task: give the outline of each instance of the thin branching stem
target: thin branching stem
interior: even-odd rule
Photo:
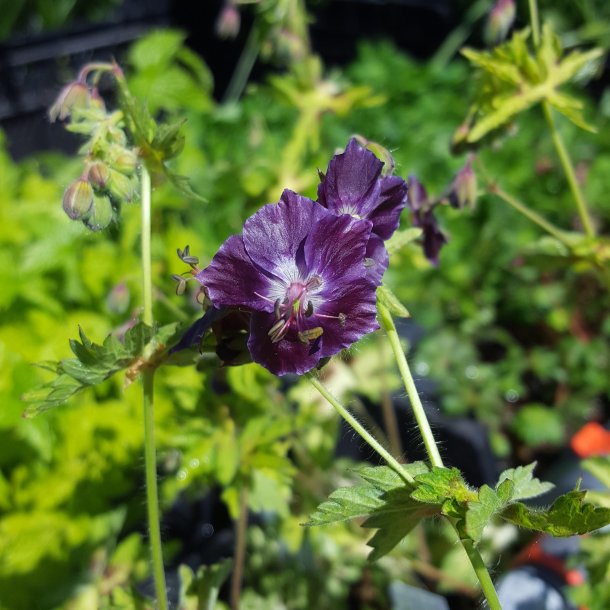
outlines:
[[[542,107],[546,122],[552,137],[555,148],[558,155],[576,205],[577,211],[581,221],[584,230],[588,237],[595,237],[596,233],[586,201],[577,180],[573,163],[556,124],[551,106],[547,101],[542,101]],[[530,21],[534,44],[537,49],[541,43],[540,30],[540,24],[538,11],[537,0],[529,0]]]
[[[339,414],[361,437],[368,445],[382,457],[391,468],[397,472],[406,483],[410,484],[414,484],[414,479],[401,465],[351,414],[333,395],[319,379],[312,373],[307,373],[306,376],[314,387],[331,405]]]

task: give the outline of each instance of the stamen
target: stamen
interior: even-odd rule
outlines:
[[[315,289],[321,286],[322,285],[322,281],[320,277],[316,276],[314,276],[307,282],[306,286],[307,290]]]
[[[268,336],[270,337],[272,343],[276,343],[282,340],[288,331],[290,324],[290,320],[286,321],[282,319],[275,323],[268,332]]]
[[[273,299],[266,297],[265,296],[260,294],[256,292],[253,293],[260,298],[261,298],[267,301],[272,302],[274,303]]]
[[[277,320],[280,320],[281,316],[281,302],[279,298],[275,301],[274,310],[274,312]]]
[[[306,345],[310,342],[322,336],[323,332],[323,327],[314,327],[316,328],[309,329],[298,333],[298,337],[300,342]]]
[[[313,316],[314,311],[314,307],[312,301],[309,301],[307,305],[307,307],[304,313],[305,317],[311,317],[312,314]]]
[[[375,263],[374,259],[368,257],[364,259],[364,266],[365,268],[369,268],[375,265]]]

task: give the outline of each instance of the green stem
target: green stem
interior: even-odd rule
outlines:
[[[162,551],[160,527],[160,515],[157,483],[153,396],[154,386],[154,368],[144,366],[142,374],[143,393],[145,474],[149,535],[153,573],[158,610],[168,610],[168,605]],[[142,166],[141,187],[142,223],[141,255],[143,278],[143,322],[149,326],[153,325],[152,298],[151,230],[151,183],[150,176],[145,166]],[[149,354],[144,353],[145,360]]]
[[[502,610],[500,602],[492,580],[488,570],[479,552],[475,547],[473,541],[468,539],[461,539],[462,545],[468,556],[479,581],[483,593],[487,601],[490,610]]]
[[[391,314],[386,307],[378,303],[379,318],[389,340],[417,422],[431,463],[434,467],[444,468],[444,464],[441,458],[416,387]],[[501,606],[491,578],[482,558],[471,540],[464,540],[460,538],[462,544],[478,577],[482,591],[488,603],[490,610],[501,610]],[[450,521],[458,533],[454,523],[450,518]]]
[[[539,226],[565,245],[570,248],[571,244],[562,231],[537,213],[511,195],[505,192],[500,188],[493,184],[489,189],[492,194],[494,194],[519,212],[531,221]]]
[[[391,468],[397,472],[406,483],[413,484],[414,480],[412,476],[406,472],[399,462],[366,430],[330,392],[318,378],[313,373],[307,373],[306,376],[319,393],[328,401],[339,414],[363,439],[366,443],[384,459]]]
[[[248,37],[230,81],[222,100],[224,104],[237,102],[241,96],[245,88],[259,53],[260,47],[258,38],[260,38],[256,21],[252,26]]]
[[[538,47],[540,43],[540,26],[538,12],[537,0],[529,0],[530,24],[531,24],[533,40],[535,46]]]
[[[588,237],[595,237],[596,233],[588,208],[586,201],[576,178],[574,167],[566,147],[556,125],[551,106],[547,101],[543,101],[542,104],[543,113],[552,137],[555,148],[559,157],[577,208],[578,213],[585,232]],[[539,47],[541,41],[540,34],[540,27],[538,11],[537,0],[529,0],[530,21],[531,25],[534,44],[536,48]]]
[[[586,202],[576,178],[574,167],[566,147],[557,128],[551,107],[547,102],[543,102],[542,106],[546,121],[552,136],[553,142],[556,150],[559,157],[571,191],[584,229],[588,237],[595,238],[596,232]]]
[[[418,393],[392,317],[390,313],[384,305],[378,304],[379,317],[382,325],[387,335],[410,401],[412,409],[422,436],[431,464],[436,467],[445,467],[442,460],[426,415]]]
[[[489,0],[479,0],[471,5],[465,14],[463,20],[445,39],[430,61],[430,65],[434,68],[444,68],[456,54],[472,32],[475,23],[489,11]]]

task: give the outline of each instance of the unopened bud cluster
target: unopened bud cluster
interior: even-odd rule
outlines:
[[[84,156],[84,168],[80,177],[67,187],[63,199],[63,208],[70,219],[82,221],[90,230],[99,231],[109,226],[116,216],[122,204],[134,201],[138,194],[138,179],[137,170],[139,161],[137,151],[129,145],[123,122],[122,111],[108,111],[97,89],[98,82],[103,74],[109,74],[115,78],[123,78],[120,69],[116,64],[89,64],[81,70],[76,81],[66,85],[49,111],[50,120],[67,120],[66,129],[89,138],[80,151]]]

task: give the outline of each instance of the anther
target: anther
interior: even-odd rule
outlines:
[[[307,307],[304,313],[305,317],[310,317],[313,315],[314,311],[314,309],[312,301],[309,301],[307,305]]]
[[[347,315],[343,313],[339,313],[338,317],[340,325],[343,327],[344,327],[347,319]]]
[[[309,329],[298,333],[298,337],[300,342],[306,345],[310,342],[322,336],[323,332],[323,327],[314,327],[316,328]]]
[[[281,316],[281,302],[279,298],[275,301],[274,308],[274,312],[277,320],[280,320]]]
[[[369,268],[375,265],[375,263],[374,259],[368,257],[364,259],[364,266],[365,268]]]

